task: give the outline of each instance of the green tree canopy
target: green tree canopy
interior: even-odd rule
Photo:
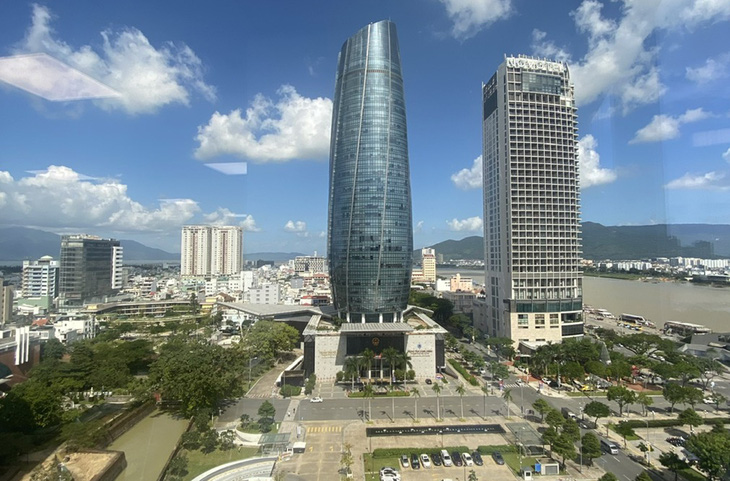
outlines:
[[[684,425],[689,425],[692,432],[696,426],[700,426],[703,422],[702,417],[694,410],[689,408],[679,413],[678,417],[678,421]]]
[[[685,446],[686,449],[694,454],[698,459],[698,467],[707,475],[710,480],[714,480],[721,479],[727,471],[730,464],[730,436],[725,432],[719,432],[711,431],[697,434],[690,436]]]
[[[619,408],[619,415],[623,414],[623,407],[632,403],[636,402],[636,392],[627,388],[624,386],[612,386],[607,389],[607,401],[614,401],[618,404]]]
[[[587,415],[595,418],[595,422],[597,423],[599,418],[608,417],[610,414],[610,410],[608,405],[599,401],[592,401],[586,405],[583,412]]]
[[[582,455],[585,460],[590,467],[593,463],[593,460],[601,456],[602,452],[599,439],[593,432],[588,432],[582,437],[581,448]]]
[[[245,348],[251,355],[271,359],[276,358],[280,353],[290,351],[296,346],[299,339],[299,334],[296,329],[284,323],[272,321],[261,320],[256,322],[242,340],[239,345]]]
[[[683,459],[675,452],[671,451],[666,451],[661,454],[658,459],[661,464],[669,470],[674,473],[675,477],[675,481],[677,481],[678,477],[678,472],[685,469],[689,468],[689,464]]]

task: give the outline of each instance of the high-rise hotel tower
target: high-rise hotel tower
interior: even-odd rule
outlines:
[[[506,58],[489,81],[483,85],[483,167],[486,316],[488,334],[509,337],[527,348],[583,334],[580,205],[580,191],[577,152],[577,114],[567,64],[520,56]]]
[[[344,43],[338,58],[331,139],[328,239],[328,252],[333,300],[340,317],[352,322],[396,322],[401,320],[408,301],[412,263],[412,222],[405,107],[400,55],[395,25],[389,21],[381,21],[364,27]]]

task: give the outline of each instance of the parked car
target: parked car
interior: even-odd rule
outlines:
[[[413,453],[412,455],[411,453],[411,468],[414,469],[420,469],[420,465],[419,458],[417,454]]]
[[[473,466],[474,464],[473,460],[470,454],[465,452],[460,454],[463,461],[464,465],[469,466]]]
[[[426,468],[430,468],[431,466],[431,462],[429,457],[428,454],[424,453],[420,455],[420,461],[423,467]]]
[[[477,466],[481,466],[483,465],[483,461],[482,457],[478,451],[474,451],[471,456],[472,456],[473,461]]]
[[[442,464],[442,462],[441,457],[439,453],[432,453],[431,455],[431,459],[434,466],[441,466]]]
[[[454,465],[455,466],[459,467],[463,466],[463,461],[461,457],[461,454],[457,451],[453,451],[451,454],[451,458]]]
[[[380,481],[401,481],[400,475],[396,469],[391,467],[383,467],[380,471]]]
[[[441,456],[444,468],[445,467],[449,467],[453,465],[453,462],[449,453],[445,450],[441,450],[440,456]]]
[[[408,455],[404,454],[403,454],[400,459],[401,465],[403,468],[407,468],[410,467],[410,463]]]
[[[493,452],[492,455],[492,457],[494,461],[497,465],[504,465],[505,463],[504,459],[500,452]]]
[[[313,397],[310,400],[311,403],[322,403],[323,401],[323,399],[321,397],[317,396]]]
[[[432,380],[430,378],[426,378],[425,381],[425,382],[427,385],[431,385],[432,384]]]

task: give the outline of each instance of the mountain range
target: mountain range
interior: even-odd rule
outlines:
[[[716,257],[730,257],[730,225],[702,224],[663,224],[643,226],[607,226],[586,221],[582,225],[583,258],[597,260],[608,259],[619,260],[677,256],[709,258]],[[26,259],[37,259],[46,254],[59,259],[60,236],[46,231],[22,227],[0,227],[0,261],[18,261]],[[458,240],[447,240],[431,246],[448,261],[458,259],[484,259],[483,237],[471,236]],[[149,247],[133,240],[119,240],[124,248],[124,261],[158,260],[163,261],[179,261],[180,254]],[[247,260],[268,260],[281,262],[304,254],[297,253],[261,252],[244,255]],[[414,257],[420,260],[420,249],[414,252]]]

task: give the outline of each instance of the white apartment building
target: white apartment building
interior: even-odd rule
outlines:
[[[281,300],[281,288],[279,284],[275,282],[266,282],[257,287],[249,289],[244,298],[245,302],[252,304],[279,304]]]
[[[580,192],[577,150],[577,112],[567,64],[522,56],[508,56],[483,88],[483,164],[485,275],[487,334],[511,337],[519,348],[529,348],[548,342],[558,342],[565,338],[583,336],[580,219]]]
[[[125,282],[123,263],[123,248],[120,244],[120,246],[115,246],[111,249],[113,249],[112,268],[112,289],[119,290],[123,289]]]
[[[243,269],[243,231],[242,227],[232,226],[213,226],[211,230],[211,275],[228,275],[238,273]]]
[[[328,264],[326,258],[317,256],[316,251],[314,256],[297,256],[292,262],[295,273],[328,273]]]
[[[432,284],[436,282],[436,257],[435,250],[431,248],[423,248],[421,253],[422,255],[421,268],[414,268],[412,271],[412,282],[417,283],[427,283]]]
[[[36,261],[31,261],[27,260],[23,261],[21,297],[26,298],[34,298],[47,297],[51,300],[57,296],[58,284],[58,280],[59,262],[51,256],[44,256]]]
[[[243,231],[241,227],[233,226],[208,226],[197,225],[193,226],[183,226],[181,238],[181,276],[203,276],[236,274],[242,270],[243,262]]]

